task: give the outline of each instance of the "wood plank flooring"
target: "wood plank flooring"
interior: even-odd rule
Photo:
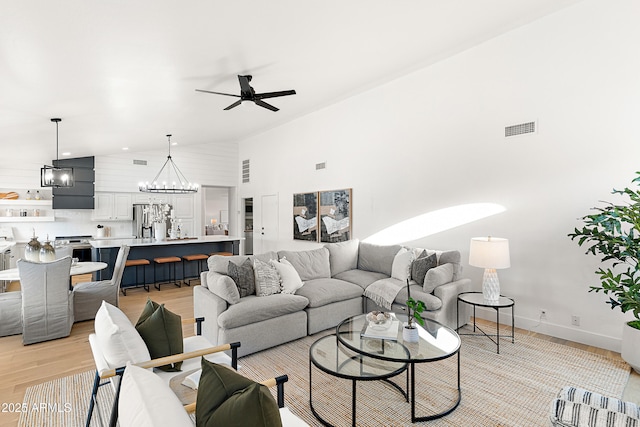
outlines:
[[[94,331],[93,321],[75,323],[69,337],[51,341],[24,346],[21,340],[21,335],[0,338],[0,403],[22,403],[26,388],[33,385],[57,378],[95,369],[88,340],[88,335]],[[135,323],[148,297],[156,302],[165,304],[167,308],[185,318],[193,317],[193,296],[192,287],[183,286],[179,288],[165,284],[160,292],[151,286],[149,294],[141,288],[127,290],[127,296],[120,295],[120,309]],[[519,329],[518,332],[532,335],[537,338],[577,348],[612,358],[621,358],[618,353],[537,333]],[[20,414],[0,412],[0,426],[16,426]],[[185,336],[193,335],[193,326],[189,325],[184,328]]]

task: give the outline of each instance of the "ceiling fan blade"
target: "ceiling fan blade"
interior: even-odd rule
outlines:
[[[252,94],[253,90],[249,84],[250,80],[251,82],[252,76],[250,75],[238,75],[239,83],[240,83],[241,91],[244,94]]]
[[[254,102],[257,105],[275,112],[280,110],[278,108],[260,100],[261,99],[255,99]]]
[[[225,110],[229,110],[238,106],[242,103],[242,100],[239,100],[237,101],[225,108],[223,109]]]
[[[292,95],[293,95],[297,94],[295,90],[288,90],[284,91],[272,92],[265,93],[255,94],[255,98],[258,99],[263,99],[277,97]]]
[[[205,90],[195,89],[197,91],[201,92],[214,94],[221,95],[237,97],[240,97],[240,95],[231,94],[218,92]]]

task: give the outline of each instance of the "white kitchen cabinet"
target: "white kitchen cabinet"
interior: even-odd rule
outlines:
[[[194,198],[192,194],[176,194],[173,199],[173,207],[176,218],[181,219],[194,219]]]
[[[132,204],[132,196],[128,193],[101,193],[97,192],[95,195],[95,205],[91,220],[98,221],[129,221],[133,219]]]

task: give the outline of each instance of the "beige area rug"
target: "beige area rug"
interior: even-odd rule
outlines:
[[[563,385],[574,385],[614,397],[621,397],[630,372],[629,366],[621,361],[542,340],[523,334],[516,334],[516,343],[512,344],[510,339],[501,341],[501,354],[496,354],[494,344],[484,337],[462,336],[461,361],[462,400],[458,408],[446,417],[418,425],[442,426],[549,426],[548,417],[551,401]],[[240,359],[240,372],[247,377],[260,380],[287,373],[289,380],[285,386],[286,405],[297,415],[313,426],[320,425],[309,409],[309,370],[308,351],[311,344],[325,332],[255,354]],[[92,371],[28,388],[25,398],[26,405],[43,402],[71,405],[72,411],[58,413],[33,411],[27,412],[20,420],[19,426],[83,426],[93,377]],[[410,425],[410,406],[395,388],[379,381],[357,383],[357,425],[362,426],[397,426]],[[417,415],[427,415],[435,408],[445,408],[456,395],[456,357],[444,361],[417,365]],[[315,409],[330,422],[338,427],[351,425],[351,381],[329,376],[313,367],[313,393]],[[111,402],[110,387],[101,387],[100,400]],[[402,374],[393,380],[405,388],[406,375]]]

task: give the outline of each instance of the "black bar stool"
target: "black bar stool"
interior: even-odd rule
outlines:
[[[149,293],[149,287],[146,281],[146,266],[150,265],[150,261],[146,259],[130,259],[125,262],[125,269],[128,267],[135,267],[135,281],[133,284],[125,286],[121,281],[121,290],[124,296],[126,296],[126,288],[133,288],[142,286]],[[143,277],[142,284],[138,283],[138,271],[140,267],[142,267]]]
[[[187,286],[191,286],[191,281],[194,280],[199,279],[201,272],[205,270],[204,265],[209,257],[204,254],[192,254],[190,255],[185,255],[182,257],[183,277],[183,281]],[[186,276],[185,271],[185,263],[195,262],[193,261],[198,261],[197,275],[193,276]]]
[[[160,285],[163,284],[173,283],[176,287],[181,287],[181,285],[176,279],[175,264],[181,262],[181,258],[174,256],[170,256],[168,257],[160,257],[154,258],[154,285],[156,289],[160,290]],[[162,266],[166,264],[169,266],[169,281],[163,282],[156,282],[156,271],[158,266]],[[173,277],[172,279],[171,272],[171,266],[173,266]]]

